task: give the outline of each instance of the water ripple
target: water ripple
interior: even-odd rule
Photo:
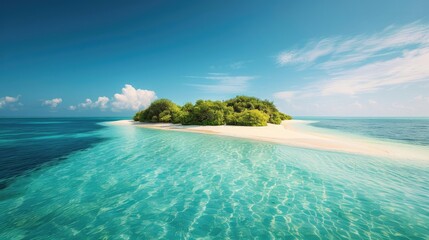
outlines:
[[[326,152],[206,135],[121,127],[112,127],[100,130],[107,140],[91,148],[71,154],[59,164],[48,167],[19,178],[7,189],[0,191],[0,195],[12,194],[0,201],[0,238],[42,238],[183,239],[210,238],[227,239],[247,239],[251,238],[272,239],[427,239],[429,222],[429,188],[429,166],[341,153]]]

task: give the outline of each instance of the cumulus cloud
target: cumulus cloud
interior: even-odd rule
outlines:
[[[118,93],[114,94],[114,100],[112,103],[113,110],[117,111],[120,110],[132,110],[136,111],[148,107],[152,101],[153,101],[157,98],[155,92],[150,90],[138,89],[134,88],[132,85],[126,84],[124,88],[122,88],[122,93]]]
[[[62,103],[62,98],[56,98],[52,99],[43,101],[42,105],[49,106],[51,108],[56,108],[58,105]]]
[[[69,110],[75,111],[77,108],[85,109],[89,109],[98,108],[102,110],[104,110],[108,108],[108,102],[110,101],[108,97],[104,96],[100,96],[96,101],[93,101],[89,98],[85,99],[85,101],[84,102],[77,105],[78,106],[71,105],[73,106],[69,106]]]
[[[78,107],[85,108],[93,108],[94,106],[94,104],[92,100],[88,98],[85,100],[85,102],[78,104]]]
[[[12,106],[16,103],[18,103],[20,96],[14,97],[6,96],[1,98],[0,99],[0,109],[6,107],[8,105],[12,105]]]
[[[100,96],[94,102],[92,99],[88,98],[83,102],[76,105],[72,105],[68,107],[69,110],[74,111],[80,109],[99,109],[103,111],[109,109],[114,111],[127,110],[133,110],[135,111],[146,108],[153,101],[157,98],[155,92],[153,91],[141,89],[135,89],[132,85],[126,84],[124,88],[122,88],[122,93],[118,93],[114,94],[112,100],[105,96]]]
[[[196,87],[202,91],[206,92],[215,93],[239,93],[245,91],[248,87],[248,82],[256,78],[256,76],[232,76],[227,74],[223,74],[215,73],[217,74],[209,73],[208,76],[200,76],[202,77],[194,76],[190,76],[190,78],[194,78],[207,80],[214,81],[214,83],[202,84],[190,84],[188,85]]]
[[[97,97],[99,98],[95,101],[93,101],[89,98],[86,99],[85,102],[79,104],[78,107],[83,108],[96,108],[105,109],[108,107],[107,105],[109,101],[109,98],[104,96],[100,97]]]
[[[105,96],[101,96],[103,97],[98,97],[97,101],[95,103],[96,107],[99,107],[101,109],[106,109],[108,106],[109,98]]]

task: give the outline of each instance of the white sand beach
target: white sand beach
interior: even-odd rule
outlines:
[[[129,125],[140,127],[176,131],[191,132],[220,135],[269,142],[299,147],[359,154],[376,156],[394,158],[429,161],[429,150],[405,144],[390,142],[383,142],[379,140],[365,137],[333,134],[326,131],[314,131],[306,126],[310,121],[295,120],[283,121],[281,125],[270,124],[264,127],[228,126],[184,126],[179,124],[161,123],[141,123],[128,120],[122,120],[109,123],[113,125]]]

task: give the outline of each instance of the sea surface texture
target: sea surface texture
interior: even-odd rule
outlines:
[[[363,135],[391,141],[411,144],[416,145],[429,146],[429,118],[324,118],[320,119],[314,118],[316,120],[311,124],[312,126],[343,131],[355,134]],[[311,117],[306,119],[312,119]]]
[[[429,239],[429,162],[417,162],[406,159],[390,159],[306,149],[211,135],[146,129],[129,126],[114,126],[103,123],[101,119],[0,119],[0,176],[3,185],[0,191],[0,239],[195,239],[199,238],[218,239]],[[424,139],[415,144],[424,144]]]

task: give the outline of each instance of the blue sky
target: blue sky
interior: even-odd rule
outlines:
[[[2,1],[0,11],[0,116],[128,116],[139,109],[143,109],[156,98],[169,98],[180,104],[198,99],[224,99],[238,95],[251,95],[274,101],[281,111],[297,116],[429,116],[429,36],[428,1],[269,1],[180,1],[81,1]]]

